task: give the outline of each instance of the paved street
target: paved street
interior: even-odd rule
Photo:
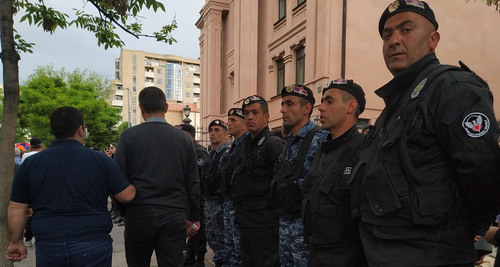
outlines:
[[[127,266],[125,258],[124,238],[123,235],[124,227],[120,225],[120,227],[115,224],[111,233],[113,240],[113,252],[112,267],[123,267]],[[34,247],[28,247],[28,255],[26,259],[18,263],[13,264],[16,267],[35,267],[35,251]],[[207,246],[208,252],[205,256],[205,266],[210,267],[215,266],[211,260],[213,253]],[[156,258],[153,252],[152,262],[151,260],[151,266],[157,266]]]

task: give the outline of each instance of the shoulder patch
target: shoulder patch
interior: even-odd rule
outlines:
[[[411,99],[417,98],[420,93],[422,89],[425,85],[426,81],[427,83],[427,78],[426,78],[422,80],[415,88],[411,94]]]
[[[259,140],[258,145],[259,146],[263,143],[266,138],[265,136],[263,137]]]
[[[197,164],[198,166],[202,166],[205,162],[204,160],[200,158],[200,159],[197,160]]]
[[[486,116],[482,113],[478,112],[474,112],[469,114],[463,119],[462,125],[466,132],[470,137],[477,138],[484,136],[488,131],[490,127],[490,122],[487,116]]]

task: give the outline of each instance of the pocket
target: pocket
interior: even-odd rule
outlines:
[[[416,192],[416,196],[414,200],[412,211],[413,222],[416,224],[427,225],[436,225],[446,221],[448,213],[450,209],[452,200],[452,195],[451,191],[449,187],[445,185],[441,186],[435,186],[431,188],[417,188]]]
[[[375,215],[380,216],[393,212],[402,207],[401,203],[397,194],[389,177],[385,167],[382,163],[380,163],[368,173],[363,183],[364,190],[366,194],[370,208]],[[401,177],[397,177],[397,179],[405,179],[401,172]]]

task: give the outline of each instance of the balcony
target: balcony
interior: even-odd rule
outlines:
[[[147,78],[154,78],[154,72],[152,71],[145,71],[144,77],[145,76]]]
[[[144,87],[155,86],[154,82],[146,81],[144,83]]]
[[[196,94],[200,94],[200,88],[199,87],[197,88],[193,88],[193,93]]]
[[[112,100],[112,106],[119,107],[123,107],[123,100]]]
[[[123,96],[124,92],[125,91],[117,89],[115,92],[115,95],[118,95]]]

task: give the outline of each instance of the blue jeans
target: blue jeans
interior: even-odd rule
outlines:
[[[186,225],[187,215],[183,212],[173,212],[169,209],[160,207],[142,206],[132,206],[127,208],[125,224],[125,245],[127,265],[130,267],[149,267],[153,250],[155,251],[159,267],[172,266],[183,266],[183,250],[186,238]]]
[[[89,267],[87,266],[111,267],[112,263],[112,241],[105,241],[103,242],[72,242],[54,243],[43,245],[36,244],[36,266],[45,267],[43,266],[58,267],[69,266],[74,267],[82,266]]]

